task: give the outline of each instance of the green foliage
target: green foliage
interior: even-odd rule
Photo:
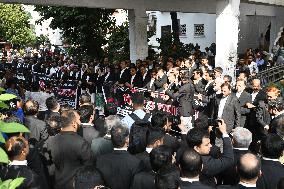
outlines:
[[[10,42],[13,44],[22,45],[26,45],[34,42],[35,40],[35,35],[34,30],[31,29],[29,23],[30,15],[24,11],[21,5],[17,4],[4,4],[0,3],[0,37],[1,37],[5,40]]]
[[[24,178],[20,177],[15,179],[14,180],[10,179],[3,182],[1,180],[0,185],[0,189],[15,189],[19,186],[21,185],[24,180]]]
[[[38,11],[42,17],[39,22],[50,18],[54,18],[49,26],[53,29],[58,28],[62,30],[62,35],[65,41],[70,45],[72,49],[68,51],[72,51],[74,55],[80,56],[83,55],[87,55],[91,57],[99,58],[103,57],[104,53],[102,47],[108,43],[106,37],[115,25],[115,22],[112,16],[114,10],[106,9],[96,9],[80,7],[70,7],[48,6],[36,6],[35,11]]]
[[[48,44],[50,44],[50,42],[49,38],[45,35],[41,34],[41,35],[36,37],[36,42],[35,42],[37,46]]]
[[[108,56],[111,61],[115,61],[128,60],[130,57],[130,52],[129,48],[130,44],[129,40],[128,23],[127,21],[120,26],[117,26],[112,30],[111,35],[109,38],[108,43],[107,52]]]
[[[166,34],[162,36],[158,41],[160,44],[161,45],[157,48],[161,50],[161,55],[163,56],[164,60],[167,60],[169,56],[175,59],[176,59],[180,57],[189,57],[190,55],[189,49],[189,45],[186,45],[181,42],[175,42],[173,36],[173,34]]]
[[[7,123],[0,121],[0,141],[1,143],[5,143],[5,140],[3,136],[2,137],[2,132],[5,133],[12,133],[25,132],[29,132],[29,131],[24,125],[17,123]],[[3,104],[6,104],[3,102],[10,100],[14,98],[16,98],[16,96],[11,94],[1,94],[0,97],[0,108],[3,108]],[[0,149],[0,163],[8,163],[8,158],[5,152],[1,147]],[[1,189],[2,186],[0,185],[1,186],[0,189]],[[2,103],[2,107],[1,105]]]

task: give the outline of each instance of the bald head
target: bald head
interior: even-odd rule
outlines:
[[[250,153],[247,153],[241,156],[239,161],[237,167],[241,180],[252,181],[256,181],[259,175],[260,175],[261,165],[259,158],[255,155]]]
[[[252,82],[252,87],[254,92],[258,92],[261,88],[261,81],[258,79],[253,79]]]

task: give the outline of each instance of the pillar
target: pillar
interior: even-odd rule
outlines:
[[[235,68],[238,56],[237,52],[238,44],[239,26],[240,4],[240,0],[216,0],[216,17],[217,15],[216,22],[216,52],[215,67],[223,67],[223,75],[230,75],[233,79],[234,82],[236,77]]]
[[[130,59],[132,63],[136,63],[136,60],[141,59],[141,60],[145,59],[148,55],[148,51],[147,32],[147,22],[148,20],[146,14],[146,10],[144,9],[130,9],[132,10],[128,10],[129,28],[130,51]]]

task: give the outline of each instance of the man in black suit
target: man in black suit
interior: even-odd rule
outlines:
[[[248,103],[251,104],[251,95],[247,92],[245,91],[246,85],[246,81],[242,80],[237,80],[236,85],[236,95],[240,103],[240,109],[241,113],[240,122],[240,127],[245,127],[247,124],[248,118],[250,111],[250,110],[247,105]]]
[[[214,71],[210,70],[208,70],[204,73],[204,77],[207,82],[204,91],[205,89],[204,94],[198,94],[197,99],[203,103],[204,103],[204,107],[201,108],[201,110],[200,114],[202,114],[210,118],[212,118],[213,108],[213,100],[216,94],[215,90],[214,89],[214,83],[215,75]]]
[[[284,169],[283,165],[279,162],[279,158],[282,156],[284,148],[284,141],[278,135],[274,134],[269,134],[262,140],[261,144],[262,154],[263,155],[262,162],[262,174],[257,183],[257,188],[260,189],[271,189],[276,188],[278,182],[283,176],[284,178]]]
[[[149,81],[150,83],[151,78],[151,74],[150,76],[151,71],[147,70],[147,69],[146,65],[141,65],[143,66],[140,66],[139,70],[142,76],[143,86],[144,87],[146,86]]]
[[[145,172],[141,172],[135,175],[132,186],[133,189],[146,189],[144,188],[151,189],[156,189],[155,186],[155,177],[157,172],[162,168],[168,166],[172,164],[172,157],[173,151],[168,147],[164,145],[158,147],[153,149],[150,153],[149,156],[151,167],[151,171]]]
[[[127,151],[128,142],[129,138],[129,129],[120,124],[115,126],[111,130],[111,139],[115,150],[111,153],[100,156],[97,159],[96,165],[97,169],[101,172],[106,186],[115,189],[130,189],[134,176],[142,170],[143,166],[142,161],[138,159]]]
[[[25,104],[24,106],[24,110],[26,115],[24,122],[25,126],[29,127],[30,133],[27,134],[26,138],[30,139],[34,139],[38,142],[42,140],[46,140],[48,137],[47,129],[46,124],[44,121],[38,119],[36,116],[38,112],[38,108],[39,106],[37,102],[32,100],[28,100]]]
[[[192,104],[194,93],[194,87],[188,75],[186,73],[185,75],[181,75],[182,84],[177,92],[170,91],[168,88],[165,92],[170,98],[171,98],[175,101],[178,101],[179,107],[180,105],[180,110],[181,120],[185,126],[189,129],[192,128],[192,111],[193,109]]]
[[[277,129],[280,128],[283,123],[284,115],[284,102],[282,97],[278,97],[277,99],[269,101],[268,104],[268,109],[270,114],[273,118],[269,126],[269,128],[268,132],[271,133],[277,133]]]
[[[155,81],[157,77],[157,73],[156,69],[155,69],[151,70],[151,72],[150,76],[151,76],[149,81],[148,82],[145,87],[148,91],[150,91],[154,92],[156,89],[155,85]]]
[[[99,135],[99,133],[95,128],[93,123],[94,119],[94,109],[92,105],[84,105],[80,107],[78,111],[79,111],[81,121],[81,125],[78,131],[78,134],[84,138],[90,144],[91,144],[93,139],[98,137]]]
[[[246,153],[246,154],[241,155],[239,162],[238,160],[237,169],[237,173],[238,171],[240,178],[240,183],[239,181],[238,185],[232,186],[226,185],[228,186],[218,186],[217,189],[258,189],[257,185],[257,181],[258,181],[261,174],[261,162],[259,158],[255,155],[250,153]]]
[[[257,123],[256,114],[257,107],[259,106],[259,102],[267,101],[266,100],[266,95],[265,91],[261,89],[261,83],[259,79],[253,79],[252,82],[252,91],[251,95],[252,99],[252,103],[251,104],[247,104],[249,109],[250,109],[249,121],[247,127],[253,134],[254,132],[253,139],[253,143],[255,144],[261,137],[261,133]]]
[[[155,82],[154,81],[155,86],[155,90],[161,92],[165,89],[163,88],[164,86],[167,82],[167,76],[164,72],[163,68],[161,67],[157,69],[157,76]]]
[[[46,106],[48,110],[45,113],[44,120],[48,120],[51,116],[60,116],[60,112],[59,114],[60,109],[60,105],[57,99],[55,98],[57,97],[52,96],[46,99]]]
[[[205,94],[205,87],[207,83],[207,82],[203,77],[203,73],[201,69],[195,69],[193,72],[193,82],[196,95],[197,94]]]
[[[9,165],[5,166],[2,167],[0,175],[1,179],[1,180],[16,179],[20,177],[25,178],[19,187],[19,188],[26,189],[30,188],[35,189],[40,189],[42,188],[40,178],[38,175],[27,166],[27,161],[26,159],[29,152],[29,146],[28,142],[25,138],[21,137],[14,136],[9,139],[6,143],[6,151],[10,161]],[[42,186],[45,187],[47,186]]]
[[[202,162],[202,157],[193,149],[188,149],[184,151],[179,163],[180,163],[181,173],[182,177],[181,178],[180,189],[212,189],[214,188],[203,184],[199,181],[199,176],[201,173],[203,165]]]
[[[234,157],[233,150],[230,138],[227,132],[226,124],[225,124],[224,120],[219,120],[222,122],[218,122],[219,126],[219,129],[222,134],[223,142],[223,154],[217,159],[209,154],[212,146],[210,142],[209,134],[207,130],[203,130],[199,128],[194,128],[189,131],[186,138],[188,146],[189,147],[195,149],[202,157],[203,164],[203,168],[200,177],[200,181],[205,184],[215,187],[216,184],[215,179],[216,176],[233,165],[234,161]]]
[[[240,179],[238,174],[236,170],[236,167],[241,155],[242,155],[249,152],[249,147],[252,141],[252,133],[247,129],[242,127],[238,127],[234,129],[232,141],[234,150],[234,165],[232,166],[228,169],[223,172],[220,177],[221,177],[221,183],[225,185],[235,185],[239,183]]]
[[[227,126],[227,132],[229,133],[235,128],[240,126],[240,116],[241,118],[240,109],[240,104],[236,96],[232,94],[231,93],[231,88],[230,84],[224,82],[221,86],[222,97],[220,98],[216,98],[214,106],[214,118],[217,119],[223,119]]]
[[[142,88],[143,86],[143,80],[142,76],[140,72],[137,72],[137,69],[135,65],[131,65],[130,69],[131,79],[130,77],[130,82],[128,82],[124,85],[127,87],[131,89],[132,88]]]
[[[120,65],[121,71],[119,73],[118,81],[116,83],[119,87],[116,94],[119,104],[123,104],[123,95],[125,92],[126,83],[130,83],[131,78],[130,71],[127,66],[126,62],[125,61],[121,61]]]
[[[164,141],[164,130],[160,128],[154,128],[154,127],[149,129],[149,132],[146,137],[147,142],[147,146],[145,151],[140,153],[135,154],[135,156],[143,162],[144,166],[144,171],[151,171],[152,169],[150,164],[149,153],[155,148],[161,145],[163,145]]]
[[[277,88],[273,86],[272,87],[268,87],[266,90],[266,95],[267,97],[265,101],[260,101],[256,109],[256,119],[258,128],[258,132],[256,133],[260,136],[258,136],[258,140],[261,140],[265,135],[268,131],[270,127],[269,126],[269,125],[271,121],[271,116],[268,110],[268,101],[274,100],[281,95],[280,94],[280,90]]]
[[[53,163],[55,164],[55,189],[63,189],[61,188],[69,189],[73,189],[73,179],[76,173],[79,168],[92,162],[92,155],[89,143],[77,134],[78,129],[81,123],[79,114],[74,110],[67,110],[62,113],[61,122],[61,132],[53,137],[48,139],[47,148],[51,155]]]

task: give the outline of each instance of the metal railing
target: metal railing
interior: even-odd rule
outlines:
[[[258,73],[256,77],[260,79],[263,85],[267,85],[269,83],[275,83],[281,80],[282,79],[284,79],[284,65],[279,65],[262,71]]]

